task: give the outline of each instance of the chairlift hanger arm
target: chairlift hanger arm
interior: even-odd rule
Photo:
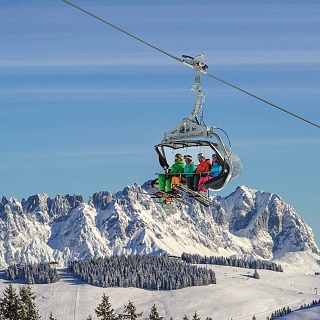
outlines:
[[[145,41],[107,21],[101,18],[66,0],[61,0],[73,7],[106,24],[125,34],[162,53],[186,65],[193,68],[197,72],[196,68],[200,68],[199,73],[201,72],[216,80],[221,82],[248,95],[265,103],[296,118],[312,125],[320,129],[320,125],[313,122],[291,112],[274,104],[251,93],[217,77],[209,73],[205,70],[209,67],[205,64],[200,66],[201,62],[196,58],[200,57],[193,58],[189,56],[183,55],[183,59],[177,57],[153,45],[146,41]],[[199,65],[195,66],[198,61]]]

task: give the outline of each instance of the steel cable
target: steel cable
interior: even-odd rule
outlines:
[[[163,50],[141,39],[126,31],[107,21],[91,13],[80,7],[79,7],[72,3],[66,0],[62,0],[66,3],[83,12],[98,20],[102,22],[131,37],[145,44],[162,53],[174,59],[180,61],[178,62],[183,62],[184,60],[174,56]]]
[[[288,114],[297,118],[310,124],[319,128],[320,128],[320,125],[317,124],[308,120],[293,113],[270,102],[251,93],[234,85],[215,76],[208,73],[209,72],[203,71],[206,75],[215,79],[244,93],[269,105]]]
[[[70,2],[66,0],[63,0],[64,2],[77,9],[104,23],[129,36],[168,56],[178,61],[190,66],[185,60],[177,57],[145,41],[126,31],[107,21],[101,18]],[[320,125],[319,125],[304,118],[291,112],[272,103],[251,93],[217,77],[211,74],[204,70],[201,71],[201,72],[216,80],[221,82],[252,97],[261,101],[273,107],[301,120],[314,126],[320,129]]]

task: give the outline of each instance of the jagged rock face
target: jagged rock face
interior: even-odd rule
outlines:
[[[108,205],[114,200],[114,196],[109,192],[104,192],[98,192],[94,193],[90,200],[90,201],[94,206],[97,210],[103,210],[107,209]]]
[[[254,190],[244,186],[237,188],[235,192],[221,200],[221,206],[223,207],[229,223],[229,231],[235,235],[239,236],[243,236],[251,240],[255,253],[266,259],[271,259],[274,253],[287,248],[293,251],[302,251],[307,250],[319,254],[319,251],[315,242],[313,232],[291,206],[287,204],[277,195],[270,193]]]
[[[297,213],[277,195],[251,189],[243,186],[239,187],[229,197],[212,196],[213,205],[208,209],[191,200],[190,206],[162,205],[157,203],[145,192],[147,184],[141,187],[136,183],[132,188],[128,187],[114,195],[109,192],[97,192],[91,196],[88,203],[84,203],[81,195],[57,195],[53,200],[46,194],[34,195],[20,202],[13,198],[7,200],[4,196],[0,203],[0,263],[3,267],[14,262],[18,263],[48,261],[56,261],[63,265],[69,260],[114,254],[142,254],[157,255],[166,254],[179,255],[183,252],[196,253],[203,255],[240,255],[244,254],[259,258],[272,259],[275,253],[280,256],[288,251],[308,251],[319,254],[312,231]]]
[[[72,208],[71,207],[67,197],[61,195],[57,195],[52,201],[50,198],[49,204],[49,208],[50,208],[49,212],[49,216],[54,220],[61,217],[66,216]]]
[[[49,211],[48,202],[50,202],[49,195],[45,194],[40,194],[42,195],[34,195],[29,197],[26,201],[22,201],[22,209],[25,214],[31,219],[34,218],[38,221],[42,223],[46,223],[49,222]]]

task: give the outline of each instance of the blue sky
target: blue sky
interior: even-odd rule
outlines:
[[[193,92],[189,90],[194,80],[193,70],[181,64],[71,7],[62,1],[12,1],[2,0],[0,6],[0,117],[1,121],[0,196],[15,197],[20,200],[36,193],[61,194],[82,194],[86,200],[96,191],[105,190],[115,192],[136,182],[142,184],[160,169],[153,147],[162,140],[163,134],[191,113],[194,101]],[[184,54],[194,56],[204,51],[208,72],[312,121],[320,124],[320,2],[316,0],[294,1],[202,1],[195,2],[177,1],[94,1],[73,0],[76,4],[179,58]],[[202,87],[206,94],[204,114],[206,124],[223,128],[229,135],[233,149],[243,161],[243,175],[232,182],[221,193],[222,197],[229,194],[239,185],[279,194],[287,203],[291,204],[313,229],[320,245],[320,211],[318,203],[320,187],[320,130],[214,80],[203,76]]]

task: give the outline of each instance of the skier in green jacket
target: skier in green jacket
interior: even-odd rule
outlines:
[[[159,174],[158,176],[159,190],[163,192],[168,192],[170,193],[172,189],[171,186],[171,181],[175,174],[180,178],[181,174],[185,173],[184,172],[184,168],[185,166],[183,162],[182,155],[178,153],[178,154],[175,155],[174,160],[175,161],[170,170],[168,175],[163,174]]]

